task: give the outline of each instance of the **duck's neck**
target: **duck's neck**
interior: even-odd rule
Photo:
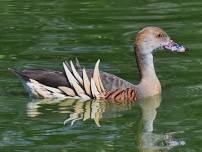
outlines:
[[[159,81],[156,75],[153,60],[153,55],[150,53],[149,53],[145,55],[141,54],[141,50],[137,47],[135,51],[136,59],[140,75],[140,82],[137,87],[138,87],[139,95],[141,97],[152,96],[161,92],[161,86]],[[152,51],[148,51],[146,52],[150,52]]]

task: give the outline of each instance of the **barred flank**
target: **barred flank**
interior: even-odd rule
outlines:
[[[137,98],[137,94],[136,90],[135,90],[128,88],[126,89],[116,89],[115,91],[107,92],[104,94],[105,99],[113,100],[118,101],[124,101],[122,100],[129,101],[135,101]]]

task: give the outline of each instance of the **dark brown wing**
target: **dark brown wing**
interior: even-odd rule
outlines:
[[[56,87],[61,86],[65,86],[70,87],[70,84],[67,79],[64,72],[60,71],[49,70],[39,69],[29,69],[21,71],[20,72],[12,69],[10,69],[11,71],[21,77],[24,81],[28,81],[29,79],[33,79],[47,86],[58,88]],[[132,84],[127,81],[120,78],[116,76],[115,75],[100,71],[101,80],[103,84],[107,91],[113,91],[117,89],[126,89],[128,88],[135,89],[135,85]],[[93,73],[93,71],[92,69],[88,69],[86,70],[88,77],[92,77]],[[79,73],[82,77],[82,70],[78,70]]]
[[[68,82],[66,77],[65,76],[64,72],[51,70],[39,69],[27,69],[22,71],[18,71],[13,69],[8,69],[10,70],[21,78],[25,81],[29,81],[29,79],[32,79],[37,81],[47,86],[53,87],[56,88],[59,86],[70,86],[69,82]]]

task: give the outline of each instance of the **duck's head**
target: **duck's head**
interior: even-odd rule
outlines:
[[[135,45],[136,49],[138,50],[140,54],[144,55],[152,53],[155,50],[162,47],[173,52],[185,52],[185,47],[182,46],[176,43],[172,40],[170,38],[165,31],[160,28],[156,27],[145,27],[139,32],[138,33],[136,38]]]

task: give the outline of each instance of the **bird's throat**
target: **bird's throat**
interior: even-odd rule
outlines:
[[[138,85],[138,89],[140,90],[140,94],[142,94],[144,96],[152,96],[161,92],[161,86],[155,71],[153,59],[153,57],[152,53],[143,54],[140,52],[142,51],[137,48],[136,48],[135,52],[137,64],[138,66],[140,77],[140,83]],[[152,51],[147,51],[150,52]]]

